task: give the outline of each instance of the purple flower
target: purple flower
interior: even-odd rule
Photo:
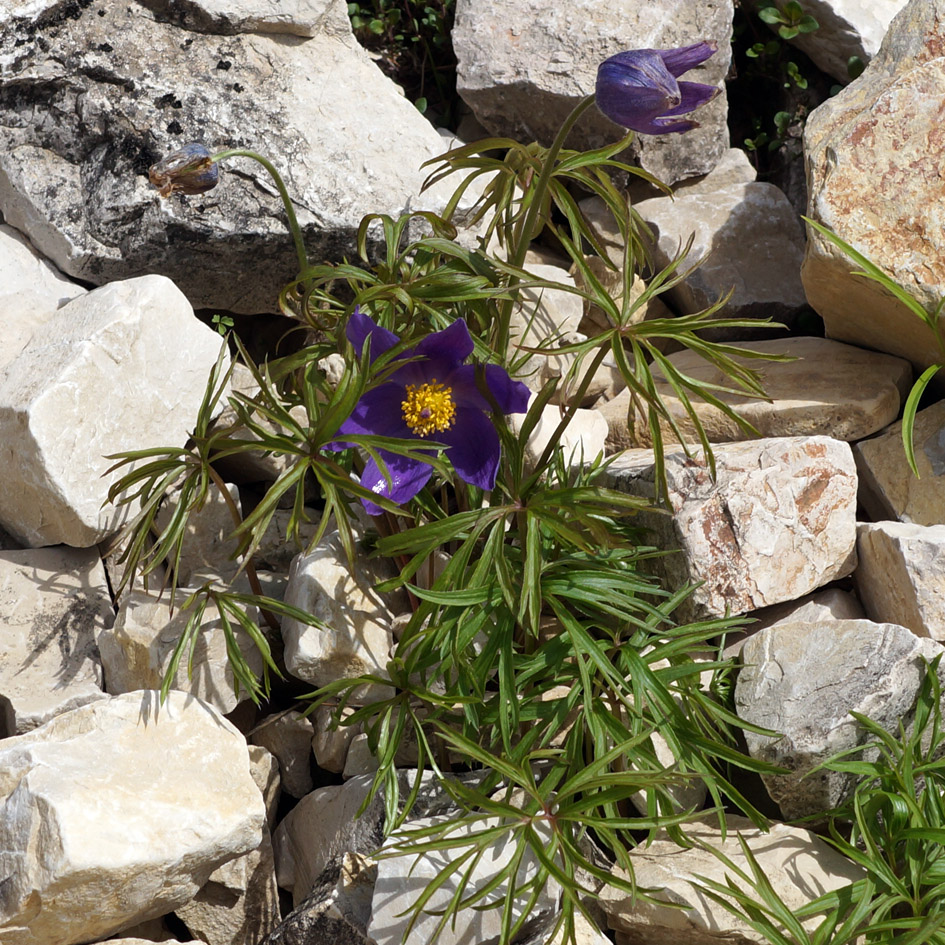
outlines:
[[[691,82],[676,82],[679,76],[706,60],[717,51],[717,43],[709,41],[704,41],[678,49],[664,50],[645,49],[624,51],[609,58],[599,65],[596,87],[596,103],[601,112],[617,124],[641,133],[658,134],[689,131],[699,125],[690,119],[673,120],[705,104],[718,94],[719,89],[714,86]]]
[[[205,192],[215,187],[219,180],[219,167],[212,159],[210,152],[202,144],[190,143],[167,156],[149,168],[149,181],[159,189],[161,197],[168,197],[173,193],[192,195]]]
[[[430,334],[396,360],[413,359],[396,370],[386,382],[364,394],[339,430],[340,435],[369,434],[407,439],[430,439],[448,445],[447,456],[457,474],[465,481],[487,491],[494,487],[500,456],[500,441],[489,414],[493,408],[476,385],[479,374],[502,413],[525,412],[530,394],[525,384],[512,380],[504,369],[495,365],[462,365],[474,347],[465,322],[461,319],[440,332]],[[361,476],[361,485],[401,505],[419,492],[432,475],[432,467],[426,462],[379,450],[390,477],[390,482],[370,457]],[[399,337],[375,324],[371,318],[356,309],[346,326],[346,336],[359,353],[370,336],[370,356],[372,361],[398,343]],[[362,500],[368,514],[380,514],[382,510],[372,502]]]

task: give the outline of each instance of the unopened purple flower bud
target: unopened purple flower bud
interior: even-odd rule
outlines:
[[[219,180],[219,169],[217,163],[212,160],[210,152],[202,145],[197,143],[190,143],[177,150],[149,168],[149,181],[158,188],[161,196],[166,198],[175,192],[190,195],[203,193],[215,187]]]
[[[598,108],[616,124],[645,134],[658,134],[689,131],[699,125],[688,119],[675,120],[710,101],[720,90],[714,86],[677,80],[679,76],[707,59],[717,51],[717,43],[710,41],[703,41],[689,46],[668,50],[641,49],[624,51],[606,60],[599,66],[595,94]]]

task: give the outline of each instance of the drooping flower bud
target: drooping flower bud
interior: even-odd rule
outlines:
[[[219,169],[217,163],[212,160],[210,152],[202,145],[197,143],[190,143],[177,150],[149,168],[149,181],[158,188],[161,196],[166,198],[175,193],[190,195],[203,193],[215,187],[219,181]]]
[[[699,125],[689,119],[673,120],[705,104],[718,94],[719,88],[701,83],[677,82],[678,77],[710,57],[717,51],[717,44],[709,40],[688,46],[669,50],[640,49],[624,51],[606,60],[599,66],[595,93],[596,103],[601,112],[617,124],[642,133],[657,134],[689,131]]]

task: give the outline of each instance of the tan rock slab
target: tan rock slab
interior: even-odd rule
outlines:
[[[692,583],[698,585],[677,612],[683,620],[745,612],[798,598],[852,571],[855,565],[856,475],[850,445],[827,436],[775,438],[719,445],[715,450],[716,476],[714,482],[706,462],[677,452],[665,457],[670,514],[640,513],[640,523],[653,529],[657,547],[679,552],[654,559],[648,564],[673,590]],[[651,450],[631,450],[616,457],[607,472],[610,486],[648,498],[655,496],[655,471]]]
[[[0,738],[29,731],[63,712],[104,697],[102,664],[96,646],[96,635],[113,625],[114,613],[102,563],[95,549],[55,548],[0,552]]]
[[[857,443],[853,449],[861,482],[860,501],[873,520],[895,520],[922,525],[945,524],[945,400],[922,410],[916,415],[913,433],[914,450],[919,477],[913,475],[907,463],[902,440],[902,422],[892,424],[875,437]]]

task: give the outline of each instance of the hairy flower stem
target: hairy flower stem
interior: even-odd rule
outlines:
[[[555,167],[558,156],[574,126],[582,115],[595,102],[595,97],[591,95],[583,99],[566,118],[547,152],[538,178],[530,192],[528,208],[516,231],[509,261],[510,265],[520,269],[523,265],[528,248],[532,240],[538,235],[541,211]],[[515,299],[513,295],[502,303],[500,322],[500,334],[497,347],[500,352],[506,352],[509,342],[509,324]],[[513,275],[510,279],[510,290],[522,280]]]
[[[215,162],[232,157],[245,157],[256,161],[264,167],[272,178],[277,188],[284,205],[289,230],[295,245],[299,268],[299,278],[303,280],[311,268],[306,252],[301,230],[288,191],[282,178],[275,166],[266,158],[254,151],[243,149],[228,149],[212,155],[211,160]]]

